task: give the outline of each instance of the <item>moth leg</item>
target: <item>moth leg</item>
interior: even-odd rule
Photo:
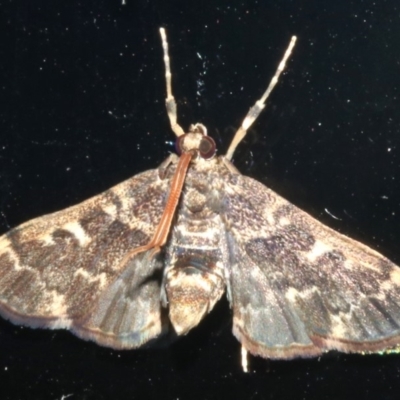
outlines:
[[[277,83],[280,75],[283,71],[286,63],[292,51],[296,41],[296,36],[292,36],[291,40],[287,49],[277,69],[275,74],[269,84],[266,90],[260,99],[252,106],[247,114],[244,119],[241,126],[237,131],[230,145],[225,157],[230,161],[236,148],[245,136],[250,126],[252,125],[264,108],[266,104],[265,103],[267,99]]]
[[[158,170],[159,178],[161,179],[165,179],[168,169],[172,164],[176,164],[178,162],[179,158],[176,154],[172,153],[173,154],[170,154],[166,160],[165,160],[159,165]]]
[[[248,352],[242,344],[241,349],[241,363],[243,371],[243,372],[248,373]]]
[[[169,196],[159,223],[155,231],[151,240],[145,245],[140,246],[127,253],[121,261],[119,268],[121,270],[138,254],[150,251],[150,258],[152,259],[166,243],[171,227],[172,221],[174,217],[176,208],[178,205],[182,190],[185,180],[186,174],[193,156],[192,151],[181,155],[171,182]]]
[[[181,126],[177,123],[177,105],[174,97],[172,93],[172,87],[171,80],[172,78],[170,66],[170,60],[168,52],[168,44],[166,36],[165,28],[160,28],[160,32],[162,40],[162,44],[164,56],[164,61],[166,73],[165,72],[167,94],[166,101],[166,107],[172,131],[179,137],[185,133]]]
[[[221,160],[223,164],[228,170],[230,173],[235,175],[240,174],[240,171],[234,166],[232,162],[226,159],[226,157],[221,157]]]

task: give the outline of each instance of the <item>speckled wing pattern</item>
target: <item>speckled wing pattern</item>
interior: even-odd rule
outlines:
[[[369,248],[325,226],[272,191],[253,179],[240,175],[226,185],[224,215],[230,252],[229,275],[228,283],[233,311],[233,331],[244,347],[252,353],[271,358],[287,358],[316,356],[327,350],[334,349],[345,352],[372,352],[388,348],[400,343],[400,269],[386,258]]]
[[[115,349],[136,348],[167,332],[184,335],[197,325],[226,291],[233,312],[233,332],[242,345],[242,366],[247,371],[246,352],[269,358],[313,357],[332,349],[347,352],[371,352],[387,350],[400,345],[400,269],[390,261],[368,247],[330,229],[255,180],[240,174],[230,162],[236,148],[265,106],[265,102],[283,70],[296,40],[293,36],[272,80],[261,98],[250,108],[224,156],[215,157],[215,142],[208,136],[206,127],[199,123],[191,126],[186,134],[177,121],[177,107],[172,92],[168,48],[165,31],[161,28],[167,93],[166,106],[171,128],[177,137],[176,147],[180,157],[172,155],[157,169],[141,173],[99,195],[68,209],[31,220],[0,237],[0,315],[16,323],[37,327],[69,329],[78,336]]]
[[[400,269],[377,252],[328,228],[257,181],[241,175],[225,157],[194,161],[188,169],[178,208],[165,246],[158,254],[148,251],[136,253],[135,249],[148,243],[154,232],[165,206],[171,180],[177,168],[177,156],[159,168],[142,173],[101,194],[71,208],[32,220],[12,230],[0,238],[0,314],[14,322],[34,327],[67,328],[80,337],[117,349],[136,348],[170,330],[179,335],[185,334],[198,324],[226,291],[233,313],[233,332],[245,349],[254,354],[269,358],[311,357],[332,349],[348,352],[371,352],[386,349],[400,343]]]
[[[168,180],[159,179],[159,170],[150,170],[134,177],[89,200],[70,208],[32,220],[12,230],[0,238],[0,314],[15,323],[21,323],[33,327],[66,328],[83,338],[94,340],[100,344],[117,348],[137,347],[163,331],[164,318],[159,299],[159,277],[162,264],[158,257],[148,258],[146,253],[129,258],[131,250],[148,242],[155,228],[154,221],[160,219],[168,190]]]

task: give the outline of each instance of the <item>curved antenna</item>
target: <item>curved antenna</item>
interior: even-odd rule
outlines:
[[[251,107],[249,111],[245,117],[240,127],[237,131],[229,147],[225,157],[230,161],[236,148],[245,136],[250,126],[252,125],[264,108],[266,104],[265,103],[267,99],[277,83],[280,75],[284,71],[287,60],[291,54],[296,41],[296,36],[292,36],[291,40],[287,49],[277,69],[275,74],[266,90],[260,99],[256,101],[253,107]]]
[[[177,122],[177,105],[174,97],[172,93],[171,73],[170,64],[170,60],[168,52],[168,44],[165,29],[160,27],[160,31],[164,56],[165,71],[166,85],[167,96],[165,101],[166,103],[166,107],[172,131],[179,137],[185,133],[181,126]]]

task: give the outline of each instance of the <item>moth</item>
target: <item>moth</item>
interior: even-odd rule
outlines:
[[[388,259],[371,249],[325,226],[254,179],[241,175],[231,162],[235,149],[265,106],[266,100],[283,70],[297,39],[293,37],[267,90],[246,115],[225,156],[216,156],[216,145],[201,123],[193,124],[186,133],[177,121],[177,107],[172,91],[168,45],[164,29],[160,28],[166,73],[166,107],[172,130],[177,137],[177,153],[168,157],[158,168],[141,173],[99,195],[67,209],[31,220],[11,230],[0,238],[0,314],[14,323],[32,327],[68,329],[79,337],[116,349],[136,348],[170,331],[182,336],[195,327],[226,292],[233,315],[233,333],[241,343],[245,369],[247,352],[270,359],[286,359],[317,356],[332,349],[347,352],[379,352],[400,343],[400,269]]]

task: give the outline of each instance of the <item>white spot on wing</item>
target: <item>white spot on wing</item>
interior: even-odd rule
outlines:
[[[292,287],[287,290],[287,291],[285,295],[286,299],[290,302],[295,303],[298,299],[298,297],[303,298],[301,299],[307,300],[314,294],[319,292],[317,287],[312,287],[306,290],[299,291]]]
[[[54,316],[58,318],[50,323],[49,322],[49,327],[53,329],[70,328],[71,324],[71,321],[68,316],[68,310],[65,301],[65,296],[58,293],[57,291],[53,290],[46,295],[50,304],[46,308],[45,310],[40,310],[45,314],[49,313]]]
[[[279,225],[281,226],[285,226],[290,224],[292,222],[286,217],[281,217],[279,220]]]
[[[332,336],[335,338],[346,338],[348,335],[347,331],[348,333],[347,323],[343,320],[341,312],[339,315],[330,314],[332,325]]]
[[[49,294],[51,297],[51,304],[50,308],[51,308],[53,314],[56,315],[62,316],[67,315],[67,308],[65,304],[65,297],[57,292],[58,291],[52,290]]]
[[[322,242],[317,240],[314,244],[313,248],[307,253],[307,257],[311,262],[315,261],[318,257],[326,253],[331,251],[332,249],[331,247]]]
[[[394,286],[395,287],[399,287],[400,285],[400,270],[398,267],[394,267],[390,273],[390,279],[384,282],[381,286],[383,299],[386,297],[385,291],[388,290],[392,290]]]
[[[4,250],[8,249],[10,246],[10,241],[4,237],[0,240],[0,253],[4,253]]]
[[[39,239],[42,241],[43,241],[45,246],[53,245],[54,243],[54,242],[53,238],[51,234],[49,234],[44,236],[43,236]]]
[[[80,246],[85,246],[89,243],[91,239],[90,238],[85,232],[83,228],[78,221],[73,221],[73,222],[69,222],[63,226],[63,228],[73,234],[75,237],[79,242]]]
[[[79,275],[88,280],[89,283],[95,282],[99,282],[99,289],[101,289],[106,285],[107,281],[105,273],[102,273],[97,275],[93,275],[89,273],[84,269],[83,268],[79,268],[74,274],[74,278],[78,275]]]
[[[109,215],[113,218],[115,219],[115,218],[117,214],[117,209],[116,205],[112,204],[110,204],[105,207],[103,207],[103,211]]]
[[[393,269],[390,274],[390,281],[395,285],[400,286],[400,269],[398,268],[393,268]]]
[[[296,298],[299,294],[299,292],[295,289],[291,287],[287,290],[287,291],[285,295],[286,299],[293,303],[296,301]]]

